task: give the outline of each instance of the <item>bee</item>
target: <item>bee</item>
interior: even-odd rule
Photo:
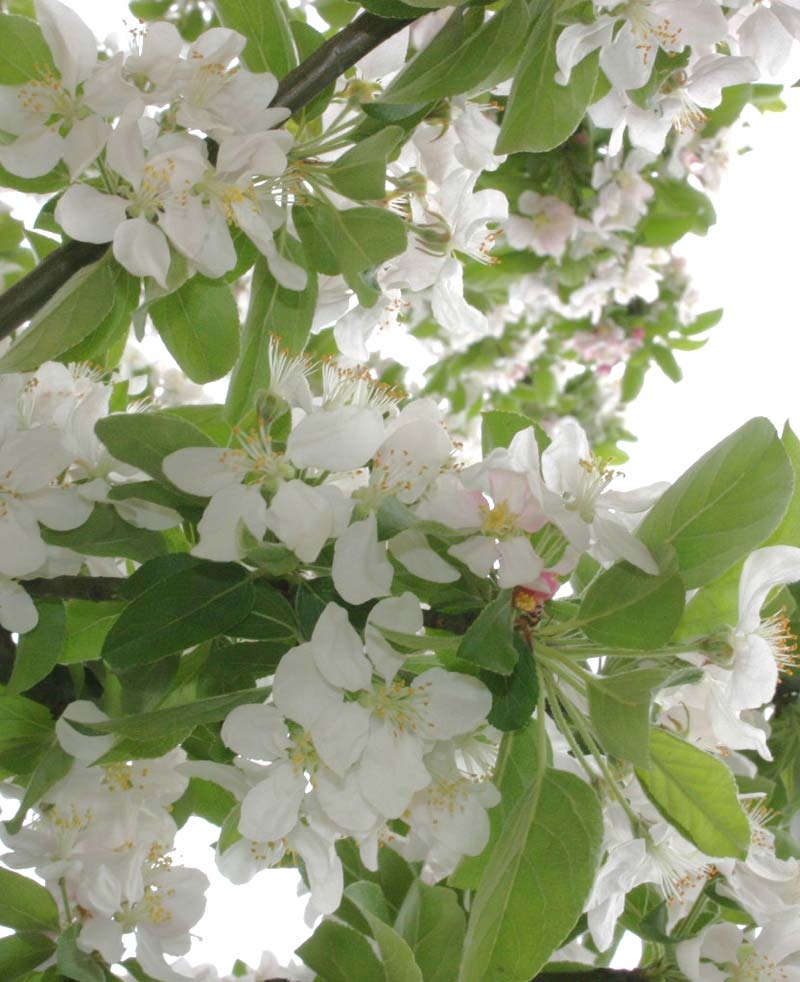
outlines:
[[[513,628],[521,634],[529,648],[533,649],[533,632],[543,618],[543,612],[542,593],[523,586],[518,586],[513,589],[512,600],[512,607],[516,612]]]

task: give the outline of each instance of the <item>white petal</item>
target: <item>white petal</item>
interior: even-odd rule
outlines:
[[[68,724],[70,720],[82,723],[95,723],[107,721],[109,717],[92,702],[85,700],[79,700],[69,704],[55,724],[56,737],[64,750],[82,763],[91,764],[102,756],[113,747],[115,740],[113,734],[93,736],[84,735]]]
[[[433,582],[442,583],[454,582],[460,578],[460,572],[449,564],[432,549],[428,545],[427,540],[423,533],[417,529],[407,529],[388,541],[389,551],[403,566],[416,576]]]
[[[41,131],[37,129],[21,136],[12,144],[0,148],[0,162],[8,170],[17,175],[28,178],[40,177],[48,173],[54,168],[61,158],[64,146],[63,140],[59,134],[48,130]]]
[[[383,416],[377,410],[355,406],[346,406],[335,409],[317,411],[303,418],[290,434],[287,444],[287,456],[297,468],[315,467],[332,472],[352,470],[363,466],[374,455],[384,438]]]
[[[433,739],[443,740],[475,730],[482,724],[491,709],[492,697],[486,686],[475,677],[436,668],[427,671],[414,680],[415,702],[425,723],[424,735]]]
[[[245,836],[258,842],[270,842],[278,840],[289,833],[297,823],[299,808],[305,794],[307,780],[302,771],[297,771],[290,761],[279,761],[269,767],[266,778],[248,793],[242,803],[239,830]]]
[[[166,279],[170,264],[170,252],[167,240],[161,230],[141,217],[124,221],[117,229],[113,237],[113,252],[115,257],[122,266],[135,276],[152,276],[162,287],[167,288]]]
[[[738,626],[740,630],[748,633],[754,631],[760,624],[760,611],[770,591],[777,585],[800,581],[800,548],[779,545],[762,548],[752,553],[745,562],[742,571],[739,588],[739,611]]]
[[[377,539],[377,522],[373,513],[368,518],[350,525],[336,541],[332,566],[332,578],[337,591],[346,602],[357,605],[375,598],[389,595],[394,569],[386,557],[386,545]]]
[[[431,777],[423,763],[423,744],[417,737],[407,732],[394,733],[389,724],[373,718],[371,734],[358,769],[358,778],[362,793],[367,801],[387,818],[398,818],[407,807],[414,793],[430,783]]]
[[[242,540],[243,527],[247,528],[257,540],[261,540],[266,530],[266,504],[257,485],[233,484],[220,490],[212,497],[198,525],[199,543],[192,551],[193,555],[217,561],[229,561],[241,558],[244,551]]]
[[[240,755],[255,760],[272,761],[284,755],[290,744],[285,720],[274,707],[265,705],[244,705],[235,708],[226,718],[221,728],[221,736],[226,745]]]
[[[190,447],[176,451],[166,456],[162,463],[162,469],[169,480],[177,487],[192,494],[209,497],[226,487],[240,483],[250,467],[250,463],[242,452],[214,447]]]
[[[280,712],[308,730],[329,706],[341,706],[343,702],[342,694],[338,689],[327,683],[319,671],[313,658],[311,645],[307,643],[293,648],[283,656],[276,670],[273,686],[273,699]]]
[[[64,87],[73,94],[78,84],[86,79],[95,67],[97,60],[97,41],[89,28],[73,10],[56,0],[36,0],[35,4],[38,21],[51,52],[56,66],[61,74]]]
[[[370,725],[370,711],[354,702],[329,707],[320,715],[311,728],[314,745],[324,763],[337,775],[342,776],[359,760],[366,744]]]
[[[95,115],[76,122],[64,140],[63,157],[72,178],[77,178],[99,155],[112,131],[110,125]]]
[[[517,536],[511,539],[499,542],[497,548],[499,556],[499,567],[497,575],[497,581],[499,586],[504,589],[523,584],[532,584],[544,569],[544,562],[535,551],[528,538],[521,536]]]
[[[291,480],[281,484],[271,502],[267,514],[267,527],[304,562],[309,563],[314,561],[327,541],[334,533],[334,513],[328,495],[320,493],[321,489],[314,488],[299,480]]]
[[[315,663],[321,674],[331,685],[350,691],[369,688],[371,680],[371,666],[364,654],[361,638],[350,623],[346,611],[331,601],[317,620],[310,643]]]
[[[33,601],[21,585],[14,581],[0,576],[0,623],[7,631],[23,634],[33,629],[38,621],[38,612]]]

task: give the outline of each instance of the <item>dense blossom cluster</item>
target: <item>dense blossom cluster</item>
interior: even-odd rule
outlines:
[[[39,214],[35,249],[53,232],[112,251],[65,286],[0,356],[0,777],[20,809],[1,834],[9,870],[33,870],[45,883],[24,895],[35,910],[30,982],[61,972],[84,982],[101,978],[218,982],[217,968],[191,965],[191,932],[204,911],[205,873],[179,865],[173,851],[178,819],[197,813],[219,825],[217,866],[235,884],[270,866],[298,866],[310,895],[305,918],[320,931],[300,952],[308,966],[236,965],[230,979],[324,978],[331,937],[339,939],[339,976],[437,978],[445,982],[535,976],[547,962],[596,962],[631,924],[659,951],[660,965],[695,982],[800,976],[800,870],[791,725],[800,566],[796,437],[755,419],[714,449],[674,485],[618,491],[619,405],[636,395],[650,360],[677,378],[672,348],[691,349],[716,314],[694,315],[687,277],[668,247],[713,220],[702,189],[718,183],[728,87],[755,99],[757,82],[786,72],[800,37],[797,3],[637,0],[539,11],[538,33],[555,39],[552,53],[534,45],[558,119],[530,121],[536,136],[509,137],[519,96],[514,70],[484,66],[474,38],[509,25],[519,6],[435,12],[399,33],[290,121],[267,66],[283,44],[289,65],[324,39],[302,18],[253,56],[244,35],[214,20],[186,30],[182,9],[136,33],[131,51],[100,53],[89,28],[60,0],[34,0],[37,22],[0,14],[46,61],[25,81],[0,86],[0,165],[20,187],[59,193]],[[467,82],[440,98],[425,49],[450,33],[467,47]],[[538,913],[552,950],[527,953],[526,932],[509,939],[492,910],[522,912],[549,888],[563,899]],[[145,343],[153,326],[192,381],[155,376],[126,338],[131,322]],[[32,261],[13,218],[2,214],[1,270],[15,277]],[[431,912],[450,932],[431,969],[417,928]],[[232,373],[226,405],[211,403],[199,385]],[[570,115],[569,88],[588,90],[570,131],[546,132]],[[476,416],[483,410],[482,454],[473,445]]]

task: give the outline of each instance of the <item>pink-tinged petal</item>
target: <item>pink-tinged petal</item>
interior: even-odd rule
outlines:
[[[350,623],[346,611],[331,601],[317,620],[311,639],[312,652],[316,666],[322,675],[331,685],[350,691],[355,691],[369,687],[371,680],[371,666],[364,654],[361,638]]]
[[[314,745],[321,759],[336,775],[343,776],[360,759],[367,741],[370,723],[370,712],[357,703],[351,702],[330,707],[321,714],[311,728]]]
[[[408,732],[395,733],[389,723],[373,718],[370,737],[357,770],[360,788],[366,800],[387,818],[396,818],[402,815],[415,792],[427,786],[432,779],[423,762],[424,745],[417,737]]]
[[[749,633],[757,629],[761,620],[760,611],[770,591],[777,585],[792,583],[800,580],[800,548],[778,545],[759,549],[752,553],[744,563],[739,586],[739,606],[738,627],[741,632]]]
[[[64,87],[69,93],[74,93],[78,84],[88,78],[97,63],[97,41],[89,28],[73,10],[56,0],[36,0],[35,5],[38,21],[52,55],[55,64],[61,75]]]
[[[273,698],[276,706],[283,715],[309,729],[325,710],[332,706],[339,707],[344,704],[341,691],[327,683],[317,668],[313,657],[310,642],[293,648],[283,656],[277,668],[273,685]]]
[[[226,718],[221,729],[221,736],[224,743],[239,755],[254,760],[272,761],[284,755],[290,743],[285,720],[274,707],[265,705],[245,705],[235,708]]]
[[[280,761],[268,767],[267,776],[247,794],[242,804],[239,831],[245,836],[256,841],[270,842],[280,839],[289,833],[297,823],[299,807],[305,795],[307,780],[305,774],[288,761]]]
[[[446,740],[472,731],[485,722],[492,705],[492,696],[486,686],[475,677],[437,668],[427,671],[413,681],[414,702],[424,723],[421,735],[427,739]]]
[[[193,494],[205,497],[210,497],[226,487],[241,483],[251,464],[243,451],[212,447],[191,447],[175,451],[163,459],[162,468],[166,476],[176,487]]]
[[[34,628],[38,621],[38,611],[31,598],[20,584],[4,577],[0,577],[0,623],[6,631],[22,634],[26,633]]]
[[[287,456],[297,468],[315,467],[323,470],[336,472],[356,469],[366,464],[381,444],[384,436],[384,427],[381,413],[375,409],[352,406],[345,406],[334,409],[317,411],[303,418],[290,434],[287,443]]]
[[[519,536],[500,542],[497,547],[499,562],[499,568],[497,574],[497,581],[499,586],[504,589],[524,584],[531,584],[535,582],[545,567],[544,561],[538,556],[527,537]]]
[[[166,280],[171,260],[169,246],[163,233],[155,226],[142,217],[125,220],[117,229],[113,237],[113,252],[115,257],[122,266],[135,276],[152,276],[162,287],[167,288]]]
[[[368,518],[350,525],[336,541],[332,566],[332,578],[337,591],[346,602],[357,605],[374,598],[387,596],[390,592],[394,571],[386,556],[386,545],[377,539],[377,521],[373,513]]]
[[[76,122],[69,133],[64,139],[63,158],[73,179],[77,178],[99,155],[106,143],[112,131],[110,125],[95,115]]]
[[[266,504],[257,485],[232,484],[216,493],[208,504],[198,525],[199,544],[193,548],[191,554],[216,561],[229,561],[241,558],[244,552],[243,537],[243,526],[260,542],[266,530]]]
[[[14,143],[0,148],[0,163],[12,173],[22,177],[33,178],[42,176],[50,172],[61,159],[64,143],[60,135],[48,129],[43,131],[37,130],[19,137]]]

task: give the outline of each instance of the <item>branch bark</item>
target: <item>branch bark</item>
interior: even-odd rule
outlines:
[[[293,114],[308,104],[346,70],[354,65],[365,55],[413,21],[382,18],[364,11],[350,24],[320,46],[314,53],[280,81],[272,105],[288,107]],[[110,243],[98,244],[69,241],[54,251],[40,264],[0,296],[0,339],[5,338],[43,307],[50,297],[78,271],[104,255]]]
[[[121,590],[127,580],[121,577],[60,576],[52,578],[37,578],[23,581],[26,590],[33,597],[41,599],[47,598],[62,599],[80,599],[94,601],[105,601],[122,599]]]

